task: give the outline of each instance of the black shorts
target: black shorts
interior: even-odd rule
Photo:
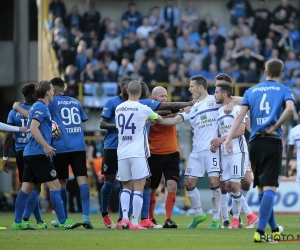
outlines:
[[[162,176],[163,173],[166,181],[171,180],[178,182],[179,178],[179,171],[180,173],[179,165],[180,159],[179,152],[174,152],[176,153],[167,154],[163,155],[153,154],[152,153],[150,158],[148,158],[148,162],[150,167],[151,177],[150,176],[151,182],[151,183],[150,187],[153,189],[157,189],[160,183]]]
[[[104,149],[103,162],[102,169],[102,173],[105,175],[116,175],[118,170],[118,161],[117,150],[115,149]]]
[[[249,152],[250,160],[254,176],[253,187],[259,186],[261,187],[268,186],[272,186],[279,187],[279,176],[281,171],[282,163],[282,149],[283,151],[282,141],[279,137],[273,136],[265,136],[257,135],[255,139],[252,140],[249,144]]]
[[[71,166],[73,173],[75,177],[82,176],[87,176],[86,155],[86,151],[75,151],[73,152],[62,153],[56,154],[53,158],[53,162],[55,167],[57,171],[58,179],[61,180],[65,180],[69,178],[69,168],[68,170],[69,165]]]
[[[24,168],[23,177],[22,175],[23,182],[32,182],[36,184],[41,183],[53,181],[57,179],[57,174],[52,161],[50,157],[46,157],[46,155],[33,155],[29,156],[24,156]]]
[[[16,162],[18,170],[19,176],[19,182],[22,183],[24,169],[24,165],[23,152],[25,150],[18,150],[20,151],[16,151]]]

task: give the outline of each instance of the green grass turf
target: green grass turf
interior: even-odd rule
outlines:
[[[211,216],[204,222],[198,225],[197,229],[187,229],[186,226],[192,220],[193,216],[178,215],[174,215],[173,219],[178,225],[179,229],[157,229],[136,231],[109,229],[105,228],[100,215],[92,214],[91,220],[96,230],[89,230],[82,228],[71,230],[60,230],[56,229],[51,226],[51,221],[56,219],[55,215],[48,213],[42,214],[43,219],[48,225],[48,229],[43,230],[21,231],[15,231],[11,230],[11,226],[13,219],[13,213],[0,213],[0,226],[8,227],[8,230],[0,230],[0,250],[18,250],[22,249],[27,250],[46,250],[50,249],[61,250],[67,250],[84,249],[88,250],[97,249],[117,249],[121,250],[126,249],[134,250],[139,249],[158,249],[156,250],[170,249],[174,250],[181,249],[214,249],[229,250],[266,249],[300,249],[300,241],[294,242],[264,243],[253,243],[253,236],[255,229],[230,229],[208,230],[211,220]],[[296,236],[300,233],[300,223],[297,221],[300,217],[295,215],[276,215],[277,222],[284,227],[284,233]],[[81,222],[81,215],[77,214],[70,214],[69,218],[77,222]],[[160,223],[164,221],[164,216],[156,216]],[[112,215],[113,220],[116,221],[118,215]],[[266,233],[270,234],[270,229],[268,228]],[[36,223],[31,219],[32,225]],[[245,217],[243,217],[244,222],[245,224]]]

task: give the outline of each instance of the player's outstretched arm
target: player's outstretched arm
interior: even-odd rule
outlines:
[[[20,106],[20,102],[16,102],[14,103],[12,108],[16,110],[25,117],[28,118],[29,112],[29,110],[24,109]]]
[[[184,120],[182,116],[183,115],[176,115],[176,116],[171,118],[165,117],[167,118],[162,118],[162,120],[156,123],[163,125],[176,125],[183,122]]]
[[[19,127],[5,124],[5,123],[0,122],[0,131],[16,132],[20,132],[25,133],[26,131],[26,127]]]
[[[114,129],[116,128],[116,124],[112,123],[110,123],[108,118],[102,117],[101,116],[100,123],[100,128],[103,129]]]
[[[294,145],[289,145],[287,152],[286,160],[286,164],[285,168],[284,173],[287,178],[289,177],[289,163],[293,155],[294,147]]]

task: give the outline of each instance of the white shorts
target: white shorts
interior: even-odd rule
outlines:
[[[185,172],[185,176],[195,177],[200,178],[204,177],[205,172],[207,172],[208,176],[212,176],[219,177],[220,171],[220,161],[219,150],[218,150],[214,153],[213,153],[208,149],[200,152],[193,152],[190,154]]]
[[[135,181],[139,180],[144,179],[150,176],[150,169],[149,167],[147,158],[141,157],[138,157],[134,158],[129,158],[118,160],[118,168],[117,179],[120,181],[131,181],[129,180]]]
[[[244,176],[246,172],[246,170],[249,164],[249,158],[247,153],[233,153],[235,154],[226,155],[222,156],[221,161],[222,171],[220,180],[225,182],[227,181],[236,182],[240,182],[241,180]]]

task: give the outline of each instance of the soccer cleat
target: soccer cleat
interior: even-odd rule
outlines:
[[[76,223],[68,219],[62,224],[60,222],[58,225],[58,229],[64,230],[73,229],[74,229],[84,224],[82,223]]]
[[[121,220],[116,224],[115,228],[118,229],[123,229],[122,226],[122,220]]]
[[[112,228],[110,229],[115,228],[115,225],[111,219],[109,215],[105,215],[103,218],[103,221],[105,225],[107,228]]]
[[[173,220],[169,219],[167,220],[166,220],[163,226],[163,228],[177,228],[177,225]]]
[[[196,228],[198,224],[206,220],[206,216],[207,217],[205,213],[204,213],[200,216],[196,216],[194,217],[192,222],[186,227],[188,228]]]
[[[243,222],[240,216],[239,218],[239,228],[243,228]]]
[[[37,223],[37,228],[40,229],[47,229],[47,224],[43,222],[42,223],[41,221]]]
[[[152,220],[151,218],[152,223],[154,223],[154,224],[158,225],[158,221],[157,220],[153,218]]]
[[[223,228],[230,228],[230,224],[229,220],[225,220],[224,222],[223,220],[223,223],[221,227],[221,228],[225,229]]]
[[[251,213],[251,214],[247,216],[247,224],[246,228],[254,228],[254,223],[255,225],[258,221],[258,217],[253,213]]]
[[[281,236],[280,232],[273,232],[272,235],[272,240],[275,241],[280,241],[281,240]]]
[[[129,224],[129,229],[132,230],[146,230],[148,229],[139,225],[133,225],[130,221]]]
[[[30,221],[22,221],[21,223],[17,223],[13,222],[12,226],[12,230],[35,230],[35,228],[28,222]]]
[[[58,228],[59,222],[57,221],[52,221],[51,223],[53,227]]]
[[[84,228],[89,229],[94,229],[94,228],[90,221],[85,221],[82,223]]]
[[[236,229],[240,228],[239,227],[239,219],[233,218],[231,224],[231,228]]]
[[[122,220],[117,223],[117,228],[120,229],[128,229],[130,224],[130,221],[124,218]]]
[[[257,232],[255,232],[254,235],[254,242],[259,243],[263,243],[268,242],[267,236],[265,235],[266,234],[262,235]]]
[[[162,225],[154,224],[151,220],[147,219],[143,219],[143,221],[142,219],[139,225],[140,225],[140,226],[148,229],[149,228],[158,229],[162,228]]]
[[[211,229],[219,229],[220,228],[220,224],[218,220],[212,220],[212,223],[210,227],[208,228]]]
[[[0,230],[7,230],[7,228],[5,227],[0,226]]]

